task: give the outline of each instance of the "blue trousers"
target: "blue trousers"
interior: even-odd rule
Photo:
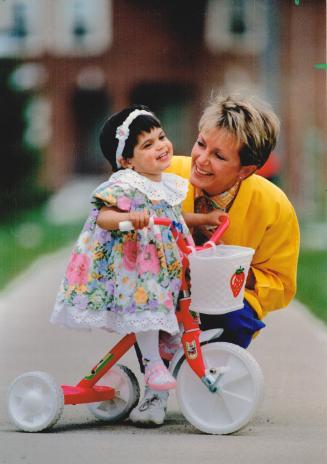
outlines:
[[[200,327],[202,331],[217,328],[221,328],[225,330],[218,340],[236,344],[244,348],[248,347],[252,339],[254,333],[265,327],[265,324],[260,320],[255,312],[246,300],[244,300],[244,306],[242,309],[220,315],[212,315],[202,314],[200,315],[201,321]]]

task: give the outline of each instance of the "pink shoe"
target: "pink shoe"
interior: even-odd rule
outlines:
[[[172,389],[176,387],[176,381],[174,377],[170,373],[163,363],[159,361],[153,364],[146,368],[145,373],[145,382],[151,389],[159,391],[163,391]]]

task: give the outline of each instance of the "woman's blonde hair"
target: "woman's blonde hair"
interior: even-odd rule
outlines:
[[[267,160],[271,152],[275,147],[279,133],[280,125],[279,119],[269,105],[258,100],[251,99],[233,95],[227,96],[218,95],[212,98],[209,104],[204,111],[199,123],[199,127],[200,131],[215,128],[225,129],[231,134],[235,136],[240,146],[239,152],[241,165],[254,165],[261,167]]]

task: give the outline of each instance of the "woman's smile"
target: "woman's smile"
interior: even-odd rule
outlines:
[[[213,174],[209,172],[205,171],[202,169],[195,163],[194,167],[194,171],[195,175],[200,176],[212,176]]]
[[[209,195],[217,195],[229,189],[239,181],[248,175],[249,167],[241,166],[239,152],[240,145],[234,135],[221,128],[214,128],[210,129],[203,129],[200,133],[197,140],[192,149],[192,164],[190,181],[194,186],[203,190]]]

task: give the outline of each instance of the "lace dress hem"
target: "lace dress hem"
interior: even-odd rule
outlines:
[[[50,321],[52,324],[75,329],[90,329],[97,328],[104,329],[110,332],[116,332],[124,335],[130,333],[134,333],[151,330],[161,330],[169,333],[173,335],[179,332],[179,327],[175,313],[155,313],[149,310],[144,311],[138,314],[122,315],[108,311],[97,311],[87,310],[83,311],[71,307],[67,305],[56,305],[52,314]]]

